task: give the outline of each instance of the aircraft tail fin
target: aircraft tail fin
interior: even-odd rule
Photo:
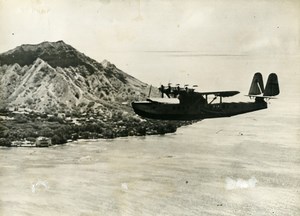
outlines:
[[[248,95],[259,95],[263,93],[264,93],[264,88],[262,74],[259,72],[258,72],[254,74],[251,85],[249,91]]]
[[[275,73],[271,73],[268,78],[264,93],[263,92],[263,96],[268,97],[270,97],[278,95],[280,93],[278,79],[277,75]]]

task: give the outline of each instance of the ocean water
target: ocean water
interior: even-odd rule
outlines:
[[[0,148],[0,215],[173,215],[300,215],[300,120],[299,103],[290,99],[272,100],[269,109],[229,118],[212,119],[201,121],[192,125],[179,128],[176,133],[159,136],[132,137],[109,140],[82,140],[65,145],[46,148]]]

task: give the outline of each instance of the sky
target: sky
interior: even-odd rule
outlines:
[[[200,85],[204,88],[219,89],[231,87],[235,84],[239,87],[250,84],[253,74],[257,71],[261,71],[266,79],[269,73],[275,72],[284,77],[296,76],[300,68],[299,64],[300,50],[300,0],[229,0],[225,1],[217,0],[114,0],[0,0],[0,53],[4,52],[22,44],[34,44],[46,41],[54,41],[63,40],[81,52],[100,62],[105,59],[115,64],[119,68],[143,81],[157,86],[168,82],[185,84],[186,82]]]

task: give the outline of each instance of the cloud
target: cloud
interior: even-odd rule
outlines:
[[[226,188],[227,190],[242,189],[253,188],[257,185],[255,184],[259,181],[254,177],[249,178],[251,179],[246,180],[238,178],[237,180],[232,179],[228,177],[227,179],[226,177]]]
[[[46,181],[39,180],[35,183],[33,183],[31,188],[32,192],[32,193],[36,193],[36,192],[41,190],[44,191],[49,189],[48,182]]]

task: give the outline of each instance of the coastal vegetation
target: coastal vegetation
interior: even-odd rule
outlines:
[[[52,144],[63,144],[71,140],[84,139],[100,139],[98,138],[109,139],[118,137],[135,136],[140,136],[171,133],[175,132],[179,126],[190,124],[192,122],[184,121],[162,121],[146,119],[143,119],[129,112],[116,110],[111,116],[90,114],[81,115],[77,113],[69,113],[65,115],[38,113],[34,112],[24,113],[10,112],[6,110],[0,110],[0,146],[11,146],[12,142],[25,140],[33,142],[39,137],[45,137],[51,139]]]

